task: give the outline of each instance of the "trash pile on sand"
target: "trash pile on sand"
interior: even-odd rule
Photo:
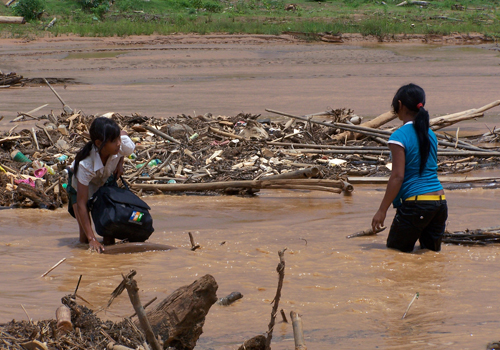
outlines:
[[[21,75],[14,72],[4,73],[0,70],[0,88],[21,87],[25,86],[45,84],[45,78],[25,78]],[[72,78],[47,78],[46,80],[51,84],[77,84],[76,80]]]
[[[124,163],[125,179],[136,193],[194,192],[199,191],[230,194],[252,194],[262,189],[285,189],[318,190],[340,193],[353,191],[351,183],[383,182],[390,173],[391,163],[387,140],[395,129],[384,126],[397,117],[389,111],[361,125],[362,118],[347,109],[339,109],[303,116],[296,116],[272,110],[266,110],[277,117],[263,117],[251,114],[239,114],[235,116],[215,116],[208,114],[195,116],[181,115],[164,119],[143,116],[135,112],[127,117],[114,112],[103,115],[115,120],[137,145],[135,151]],[[67,198],[64,188],[67,181],[67,168],[83,145],[89,141],[88,129],[95,116],[74,111],[63,103],[65,112],[59,115],[51,114],[35,117],[29,113],[20,113],[13,121],[16,125],[0,136],[0,207],[37,207],[54,209],[66,202]],[[481,168],[498,168],[500,156],[497,143],[500,138],[497,128],[483,135],[465,139],[445,133],[438,133],[439,171],[441,175],[462,173]],[[432,119],[431,128],[438,130],[458,122],[482,117],[484,111],[499,105],[499,100],[483,107]],[[23,121],[35,122],[35,127],[22,129]]]

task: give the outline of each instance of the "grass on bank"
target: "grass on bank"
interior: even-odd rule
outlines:
[[[281,0],[113,0],[21,0],[17,0],[15,7],[0,6],[0,16],[18,15],[25,11],[32,19],[25,25],[0,25],[0,32],[3,37],[21,37],[42,35],[47,24],[56,16],[58,22],[47,31],[57,36],[70,33],[82,36],[119,36],[182,33],[197,33],[202,34],[217,33],[279,34],[285,32],[319,33],[323,32],[342,33],[358,33],[377,36],[381,38],[395,34],[435,34],[448,35],[452,33],[479,33],[500,40],[500,0],[428,0],[429,6],[395,6],[403,0],[299,0],[292,2]],[[32,9],[22,4],[39,4]],[[285,10],[291,3],[295,6],[294,10]]]

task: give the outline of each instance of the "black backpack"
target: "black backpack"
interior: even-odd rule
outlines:
[[[88,207],[92,217],[97,234],[104,237],[110,237],[131,242],[143,242],[148,239],[154,230],[152,217],[149,212],[150,208],[146,203],[129,190],[128,185],[122,180],[125,188],[118,187],[116,180],[106,184],[99,188],[88,202]]]

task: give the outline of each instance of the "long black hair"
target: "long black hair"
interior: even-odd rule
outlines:
[[[99,152],[108,141],[112,141],[119,137],[121,132],[120,128],[117,123],[113,120],[109,118],[103,117],[97,117],[92,123],[89,130],[91,141],[87,142],[77,154],[75,158],[74,171],[76,177],[80,161],[86,158],[90,153],[93,146],[97,147],[94,143],[98,140],[101,141],[101,145],[98,149]]]
[[[413,84],[408,84],[399,88],[394,97],[392,103],[392,107],[397,114],[399,110],[399,100],[409,110],[417,113],[414,120],[413,125],[417,135],[419,145],[420,161],[420,175],[423,171],[427,162],[430,150],[430,143],[428,131],[429,127],[429,112],[424,108],[425,102],[425,92],[420,86]]]

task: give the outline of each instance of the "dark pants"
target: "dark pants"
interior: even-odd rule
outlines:
[[[422,249],[429,249],[435,251],[440,251],[441,247],[442,236],[445,230],[446,222],[448,215],[448,210],[446,200],[438,200],[436,201],[406,201],[398,208],[391,227],[387,241],[387,247],[397,249],[404,252],[412,252],[414,248],[416,241],[419,240]]]

